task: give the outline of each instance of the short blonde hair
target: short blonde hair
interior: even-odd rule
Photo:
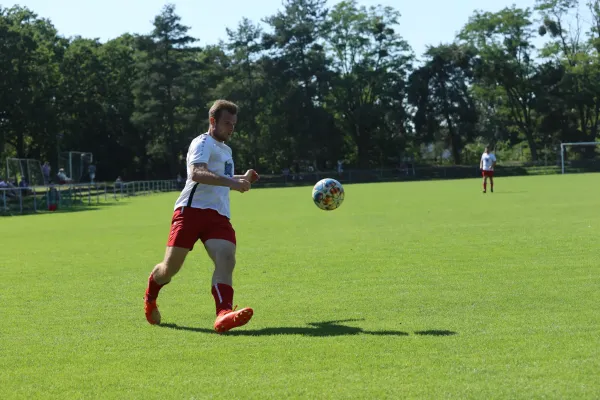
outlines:
[[[209,118],[214,118],[217,122],[221,115],[224,110],[233,115],[237,115],[238,110],[238,106],[234,103],[230,101],[219,99],[221,100],[216,100],[209,110]]]

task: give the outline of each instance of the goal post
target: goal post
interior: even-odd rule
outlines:
[[[600,145],[600,142],[564,142],[566,143],[561,143],[560,147],[561,165],[561,173],[565,175],[565,152],[567,147],[580,146],[596,146]]]
[[[41,163],[39,160],[33,159],[11,158],[6,158],[6,169],[7,179],[13,181],[18,185],[20,184],[22,180],[25,180],[29,186],[44,186],[44,178]]]

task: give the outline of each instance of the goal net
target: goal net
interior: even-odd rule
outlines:
[[[44,186],[44,178],[41,164],[39,160],[32,159],[10,158],[6,158],[6,169],[7,179],[16,185],[20,185],[23,180],[27,183],[27,186]]]
[[[568,143],[561,143],[560,150],[560,156],[561,170],[562,174],[569,172],[600,172],[600,142],[570,142]]]
[[[68,178],[72,179],[73,182],[90,182],[88,167],[93,163],[93,154],[89,152],[70,151],[60,153],[59,168],[63,168]]]

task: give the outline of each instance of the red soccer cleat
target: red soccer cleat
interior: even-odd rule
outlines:
[[[238,307],[237,306],[232,310],[223,310],[217,317],[215,321],[214,328],[217,332],[221,333],[229,331],[230,329],[242,326],[249,322],[253,315],[253,311],[252,308],[244,308],[238,311],[234,310]]]
[[[144,299],[144,303],[145,315],[148,322],[153,325],[160,324],[161,320],[161,316],[157,305],[156,300],[148,301],[147,295]]]

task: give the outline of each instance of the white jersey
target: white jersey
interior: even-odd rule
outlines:
[[[496,160],[496,158],[494,154],[488,153],[483,153],[481,159],[482,165],[482,169],[485,171],[492,171],[493,169],[493,164]]]
[[[230,218],[230,203],[229,199],[230,187],[200,184],[192,180],[192,172],[190,166],[199,163],[207,163],[208,170],[219,176],[233,177],[234,173],[234,166],[231,148],[225,144],[216,140],[206,132],[193,140],[190,145],[186,159],[186,165],[188,170],[186,184],[175,204],[175,209],[183,206],[196,208],[216,210],[220,214]]]

